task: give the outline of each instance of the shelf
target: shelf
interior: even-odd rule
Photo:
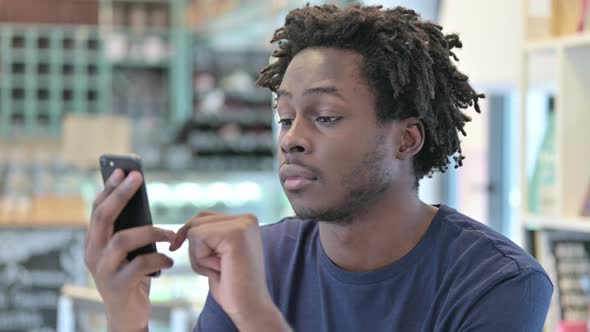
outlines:
[[[5,217],[0,217],[0,229],[15,228],[57,228],[70,227],[83,228],[88,226],[89,221],[80,219],[74,219],[59,221],[58,222],[50,220],[32,220],[26,219],[22,220],[13,218]]]
[[[104,58],[101,50],[78,49],[78,50],[73,49],[54,51],[56,50],[41,49],[43,50],[35,49],[28,50],[26,49],[9,49],[8,51],[12,60],[11,63],[20,63],[24,64],[28,63],[41,64],[49,64],[53,63],[64,64],[72,63],[72,66],[81,63],[85,65],[99,63]]]
[[[149,62],[133,60],[119,60],[117,61],[113,61],[112,64],[115,67],[140,68],[147,69],[168,69],[170,63],[163,61],[153,62]]]
[[[241,172],[239,173],[257,171],[272,171],[276,160],[271,156],[258,156],[236,155],[234,156],[198,156],[191,169],[198,172],[221,172],[225,175],[231,172]]]
[[[95,76],[88,76],[68,77],[65,75],[60,78],[56,78],[49,74],[38,74],[34,80],[37,89],[46,89],[51,90],[68,89],[75,90],[80,88],[80,82],[84,82],[86,89],[83,90],[96,90],[100,89],[102,83],[99,77]],[[26,75],[22,74],[12,74],[12,88],[28,89],[31,85],[28,84]],[[54,82],[59,82],[62,84],[56,86]]]
[[[590,233],[590,217],[582,217],[573,219],[571,218],[566,218],[545,216],[525,215],[523,219],[527,230],[536,231],[543,230],[560,231],[577,232]]]
[[[172,2],[169,0],[101,0],[101,3],[131,3],[150,4],[159,4],[168,5]]]
[[[247,93],[241,92],[233,92],[225,91],[224,93],[226,101],[233,101],[242,102],[250,104],[264,105],[268,105],[269,110],[271,107],[272,96],[270,91],[259,89]]]
[[[319,5],[325,1],[313,0],[304,2],[297,0],[284,0],[276,3],[265,1],[235,2],[238,5],[233,5],[231,9],[220,15],[213,15],[207,18],[202,26],[197,27],[197,31],[208,34],[215,34],[225,32],[233,33],[236,28],[241,30],[245,26],[252,28],[254,26],[261,26],[267,29],[269,24],[274,26],[276,20],[275,16],[282,13],[286,14],[289,9],[300,8],[307,3],[311,5]],[[348,5],[348,1],[332,1],[333,4]]]
[[[590,33],[586,33],[584,34],[578,35],[565,38],[562,42],[562,46],[566,48],[586,47],[590,47]]]
[[[142,38],[153,37],[160,37],[166,39],[172,34],[172,27],[165,27],[155,28],[153,27],[138,29],[126,26],[120,26],[108,26],[104,29],[107,34],[120,34],[124,35],[128,37]]]
[[[104,105],[108,105],[110,98],[110,70],[104,52],[103,43],[96,27],[34,24],[0,24],[0,52],[3,56],[2,67],[8,74],[0,77],[0,103],[3,107],[0,111],[0,116],[5,120],[0,129],[0,137],[38,136],[43,135],[58,135],[61,131],[62,114],[68,110],[80,112],[97,112]]]
[[[243,125],[262,125],[271,127],[273,118],[271,111],[250,111],[245,110],[241,111],[235,111],[231,112],[227,111],[214,114],[197,113],[193,116],[192,123],[195,125],[204,125],[219,126],[232,123]]]
[[[71,331],[76,324],[74,317],[81,313],[95,313],[104,314],[104,305],[100,295],[96,289],[69,284],[65,284],[62,289],[59,302],[61,311],[58,311],[58,320],[62,320],[62,325],[68,327],[68,332],[71,325]],[[188,327],[190,318],[195,310],[197,303],[193,303],[183,299],[159,301],[152,301],[152,317],[156,320],[167,322],[172,326],[170,330],[174,330],[174,326],[179,327],[183,330]]]
[[[241,153],[250,153],[258,151],[274,151],[275,147],[275,142],[271,133],[262,135],[260,134],[244,134],[234,138],[223,138],[216,134],[198,133],[192,133],[189,138],[189,146],[197,152],[204,153],[225,152],[229,151]]]
[[[575,35],[564,37],[545,40],[535,41],[530,41],[525,43],[525,51],[529,53],[544,53],[555,52],[563,48],[590,47],[590,33],[583,34]]]
[[[554,147],[555,159],[554,178],[555,188],[554,199],[556,214],[567,219],[578,219],[577,213],[583,205],[590,181],[590,154],[579,152],[580,142],[590,142],[590,132],[586,126],[590,121],[588,109],[590,102],[590,61],[590,35],[579,35],[560,39],[552,42],[529,44],[529,50],[557,50],[556,54],[550,54],[555,61],[533,65],[532,60],[542,58],[548,53],[536,53],[535,56],[523,57],[523,69],[522,86],[529,98],[521,99],[521,153],[522,159],[521,176],[523,192],[522,202],[529,202],[528,184],[531,168],[538,160],[538,149],[542,141],[544,120],[537,121],[533,118],[547,109],[544,103],[538,103],[543,99],[547,98],[547,94],[552,93],[555,97],[555,134]],[[545,82],[531,79],[542,77],[555,80],[551,84],[551,89],[537,90]]]
[[[24,33],[38,32],[42,36],[49,36],[57,32],[64,34],[67,37],[73,36],[81,33],[93,37],[98,35],[96,25],[82,24],[66,24],[44,23],[34,23],[36,24],[17,22],[2,22],[0,24],[2,28],[1,32],[8,32],[20,35]]]

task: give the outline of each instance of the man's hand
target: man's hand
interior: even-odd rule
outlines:
[[[104,302],[110,331],[146,331],[151,314],[151,306],[149,300],[150,278],[145,276],[162,269],[169,268],[174,264],[169,257],[158,253],[137,256],[131,262],[127,261],[126,256],[128,252],[154,242],[163,241],[171,242],[175,237],[175,233],[150,226],[139,227],[125,230],[113,234],[115,220],[127,203],[138,189],[143,181],[140,173],[132,172],[124,180],[124,173],[120,170],[116,170],[107,182],[104,191],[99,194],[94,202],[91,221],[86,241],[85,260]]]
[[[232,215],[210,212],[203,212],[191,220],[178,231],[177,237],[171,245],[169,250],[176,250],[181,246],[185,239],[189,239],[189,253],[193,270],[198,273],[208,277],[211,294],[232,320],[238,329],[243,332],[256,331],[290,331],[290,329],[272,300],[268,292],[265,275],[264,261],[261,236],[257,218],[252,215]]]

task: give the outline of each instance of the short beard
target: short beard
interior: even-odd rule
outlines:
[[[377,139],[377,144],[374,150],[367,153],[361,163],[347,175],[343,177],[342,186],[349,191],[345,199],[335,206],[323,209],[308,209],[295,211],[297,215],[301,218],[346,225],[361,217],[367,213],[371,207],[371,203],[375,201],[388,190],[391,182],[391,175],[388,171],[383,169],[382,162],[386,155],[383,147],[384,139],[380,134]]]

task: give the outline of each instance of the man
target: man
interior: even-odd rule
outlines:
[[[111,236],[113,220],[143,180],[134,172],[124,179],[121,172],[116,172],[96,200],[87,248],[87,263],[105,303],[111,331],[145,331],[149,317],[149,281],[145,274],[173,265],[170,259],[160,254],[143,255],[127,263],[125,253],[153,241],[169,241],[174,251],[187,239],[193,270],[209,278],[210,294],[195,329],[203,331],[541,331],[554,287],[539,263],[504,236],[446,206],[428,206],[417,197],[418,181],[435,170],[446,171],[451,155],[459,167],[463,158],[458,133],[470,119],[460,110],[477,104],[479,97],[453,63],[453,49],[462,45],[456,35],[443,35],[441,27],[421,21],[413,11],[399,8],[389,10],[358,5],[344,9],[328,5],[296,9],[287,16],[285,26],[277,30],[272,41],[280,44],[273,54],[278,60],[262,70],[258,84],[278,93],[277,109],[281,127],[279,141],[280,180],[297,216],[260,229],[255,216],[205,212],[192,219],[176,234],[152,227],[126,230]]]

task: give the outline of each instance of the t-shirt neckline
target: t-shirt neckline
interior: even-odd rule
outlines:
[[[410,266],[420,263],[421,260],[429,254],[430,247],[441,225],[442,219],[451,212],[451,208],[441,204],[430,225],[426,232],[415,247],[407,254],[398,260],[389,265],[374,271],[362,272],[357,272],[347,271],[337,266],[326,254],[320,240],[319,231],[319,225],[316,225],[316,237],[318,254],[320,261],[320,266],[324,268],[336,279],[344,283],[359,285],[365,285],[378,283],[390,280],[407,271]]]

